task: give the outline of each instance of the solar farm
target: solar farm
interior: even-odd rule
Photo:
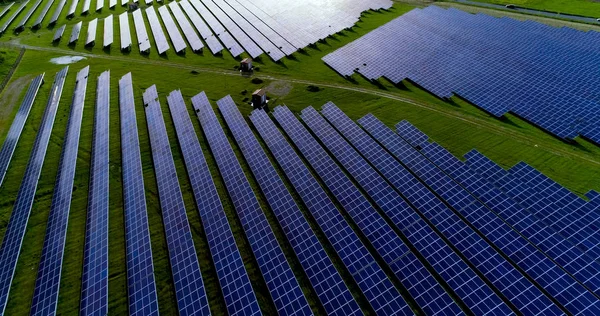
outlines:
[[[319,0],[181,0],[177,1],[32,0],[0,5],[0,315],[547,315],[600,315],[600,95],[598,91],[600,26],[449,2]]]

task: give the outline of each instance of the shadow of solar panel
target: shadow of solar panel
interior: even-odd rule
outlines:
[[[30,213],[34,200],[38,182],[40,176],[56,114],[65,80],[68,70],[68,66],[57,72],[49,97],[33,146],[23,179],[21,183],[5,233],[0,248],[0,261],[2,268],[0,271],[0,314],[4,313],[10,289]]]
[[[375,311],[384,314],[396,313],[401,314],[412,314],[412,311],[364,245],[346,221],[323,189],[271,120],[263,110],[253,110],[250,119],[284,171],[288,178],[340,257],[344,264]],[[285,124],[275,111],[275,116],[281,125]]]
[[[108,270],[109,266],[108,253],[109,224],[108,220],[109,212],[109,139],[110,100],[110,71],[105,71],[98,78],[96,93],[96,108],[94,112],[94,129],[93,134],[88,203],[87,210],[86,228],[80,308],[80,315],[106,315],[108,311]]]
[[[56,313],[64,252],[73,187],[74,182],[81,126],[83,115],[85,96],[89,71],[89,65],[78,72],[69,116],[60,158],[54,189],[42,252],[36,280],[30,315],[46,315]]]
[[[129,315],[158,315],[158,306],[151,245],[148,222],[141,158],[138,135],[131,72],[119,79],[119,101],[121,132],[121,137],[123,192],[127,266]]]
[[[14,4],[16,2],[12,2],[8,4],[3,7],[1,11],[0,9],[0,18],[4,16],[10,9]]]

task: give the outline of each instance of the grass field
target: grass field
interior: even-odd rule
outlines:
[[[58,112],[9,300],[6,315],[26,315],[29,311],[59,158],[77,71],[90,64],[90,71],[75,182],[62,275],[58,310],[65,315],[77,314],[79,306],[83,253],[96,80],[101,71],[111,70],[111,139],[110,220],[109,315],[124,315],[127,311],[124,223],[121,178],[120,129],[118,102],[118,78],[132,71],[152,244],[160,308],[162,315],[176,315],[174,295],[142,99],[142,91],[153,84],[157,85],[173,153],[212,311],[217,316],[225,311],[200,218],[197,211],[166,102],[166,96],[171,90],[180,89],[188,104],[191,116],[250,276],[264,312],[272,315],[274,308],[236,214],[229,199],[189,101],[193,95],[205,90],[212,103],[230,93],[245,116],[251,109],[243,100],[248,97],[241,92],[268,86],[272,104],[285,104],[296,112],[311,104],[317,108],[331,99],[355,120],[370,111],[390,126],[405,118],[459,157],[474,147],[507,168],[522,160],[532,165],[578,194],[582,194],[591,189],[600,190],[600,147],[579,139],[576,144],[565,143],[509,114],[505,120],[495,119],[476,108],[457,99],[446,103],[407,83],[401,87],[396,87],[385,81],[373,84],[356,75],[351,81],[340,77],[319,59],[326,54],[410,9],[408,5],[396,4],[391,11],[367,13],[357,26],[278,64],[264,58],[256,63],[261,68],[253,76],[264,81],[257,84],[232,69],[239,62],[226,53],[221,57],[216,57],[207,52],[202,55],[188,54],[182,57],[169,52],[166,57],[159,57],[154,49],[149,56],[140,56],[136,46],[126,57],[118,51],[118,34],[110,52],[96,47],[88,49],[80,42],[74,47],[68,47],[62,42],[53,48],[48,42],[53,32],[44,28],[36,33],[28,31],[16,37],[24,44],[63,51],[28,50],[10,82],[14,89],[6,89],[0,100],[5,100],[10,92],[20,101],[27,86],[13,83],[46,71],[46,76],[22,135],[5,182],[0,189],[0,236],[4,233],[45,105],[54,74],[64,66],[48,63],[51,58],[63,56],[66,52],[91,54],[84,60],[71,65]],[[249,177],[269,220],[284,248],[316,313],[322,311],[306,277],[300,272],[299,264],[253,178]],[[0,143],[4,139],[16,110],[16,106],[0,118]],[[308,92],[309,84],[322,88],[317,92]],[[107,9],[100,15],[92,14],[84,19],[107,15]],[[343,277],[356,289],[346,272]],[[8,50],[6,56],[16,56],[16,51]],[[364,307],[365,299],[355,292]],[[240,159],[248,175],[248,166]],[[0,41],[9,40],[9,36],[3,36]]]
[[[600,18],[600,4],[598,1],[590,0],[476,0],[474,1],[506,5],[504,4],[513,4],[521,7],[554,12],[567,14],[571,14],[597,18]]]

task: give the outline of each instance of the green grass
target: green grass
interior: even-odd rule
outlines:
[[[230,93],[245,116],[252,110],[243,100],[247,97],[241,91],[251,91],[275,83],[290,87],[289,94],[271,95],[271,105],[285,104],[296,113],[310,104],[318,108],[331,99],[354,120],[371,111],[390,126],[405,118],[459,157],[474,147],[507,168],[522,160],[532,165],[578,194],[582,194],[591,189],[600,190],[600,147],[579,139],[576,144],[565,143],[509,114],[505,120],[499,120],[460,100],[444,102],[407,83],[401,88],[382,80],[376,86],[356,75],[351,81],[340,77],[319,59],[326,54],[410,9],[408,5],[397,4],[388,12],[367,13],[357,26],[277,64],[265,58],[256,62],[260,69],[254,76],[263,79],[263,83],[255,84],[232,69],[239,63],[226,52],[221,58],[208,53],[180,56],[169,52],[166,57],[158,57],[154,47],[149,56],[140,56],[136,47],[127,56],[118,51],[118,32],[112,49],[107,52],[97,47],[86,49],[80,41],[73,49],[61,43],[55,48],[92,55],[70,67],[53,132],[6,311],[6,315],[24,315],[28,313],[41,252],[53,187],[70,106],[76,72],[87,65],[91,66],[82,127],[80,146],[59,297],[59,312],[66,315],[76,314],[79,306],[90,160],[96,79],[101,72],[111,69],[110,220],[109,315],[127,314],[127,300],[123,203],[122,199],[120,134],[118,102],[118,78],[132,71],[153,253],[161,314],[175,315],[174,295],[142,99],[142,91],[153,84],[157,85],[163,112],[212,311],[216,315],[223,314],[225,310],[204,232],[185,170],[166,102],[166,95],[172,90],[181,89],[191,116],[248,272],[254,283],[263,311],[267,314],[273,314],[273,306],[245,235],[229,199],[199,124],[188,100],[200,91],[205,91],[212,103]],[[0,236],[4,233],[45,105],[54,74],[63,67],[48,62],[51,58],[65,55],[61,52],[28,50],[14,75],[13,80],[46,72],[46,83],[42,86],[25,127],[6,180],[0,191]],[[272,213],[244,162],[240,159],[275,231],[316,313],[321,309],[305,276],[299,270],[299,265]],[[25,44],[51,48],[49,41],[53,32],[44,28],[37,32],[28,31],[18,37]],[[16,110],[0,118],[0,142],[4,139]],[[308,92],[308,85],[320,86],[319,92]],[[83,19],[107,15],[108,9],[100,15],[94,13]],[[354,291],[363,306],[365,299]],[[235,153],[241,158],[238,148],[234,145]],[[349,275],[343,272],[344,277],[349,281]],[[9,36],[3,36],[0,40],[8,40]]]
[[[591,17],[600,18],[600,3],[593,0],[473,0],[480,2],[499,4],[503,5],[508,4],[513,4],[521,7],[554,12],[567,14],[571,14]]]

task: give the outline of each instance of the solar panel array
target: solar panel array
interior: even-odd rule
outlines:
[[[131,315],[158,315],[158,306],[150,237],[140,150],[136,117],[131,72],[119,79],[119,99],[120,109],[123,192],[125,223],[129,313]]]
[[[123,12],[119,17],[120,32],[121,50],[127,50],[131,49],[132,44],[129,24],[128,12]]]
[[[224,49],[219,40],[212,32],[198,13],[187,0],[183,0],[178,3],[183,9],[196,29],[199,33],[208,46],[210,50],[213,54],[218,54]]]
[[[54,34],[53,39],[54,42],[60,40],[62,37],[66,28],[66,24],[58,28],[57,29]]]
[[[76,8],[77,8],[79,1],[80,0],[72,0],[71,4],[67,13],[67,17],[71,17],[74,16]]]
[[[171,2],[168,6],[172,12],[178,24],[191,47],[194,52],[201,51],[204,46],[198,35],[192,26],[179,6],[178,2]]]
[[[85,44],[86,46],[91,45],[93,45],[95,42],[98,19],[96,18],[89,22],[87,32],[86,40]]]
[[[104,22],[103,43],[103,47],[107,47],[113,44],[113,33],[114,32],[113,27],[113,16],[112,14],[104,18]]]
[[[144,20],[141,9],[136,9],[133,13],[134,25],[138,43],[140,52],[147,53],[149,52],[151,46],[148,34],[146,29]]]
[[[157,9],[160,15],[173,45],[174,50],[178,53],[184,52],[187,46],[179,30],[167,8],[167,6],[161,6]]]
[[[32,28],[37,28],[41,27],[41,25],[50,8],[54,3],[54,0],[49,0],[46,4],[42,10],[42,11],[33,24],[32,23]]]
[[[89,70],[89,65],[78,72],[75,84],[75,88],[60,158],[58,168],[58,173],[56,178],[44,241],[34,291],[30,315],[48,315],[55,314],[57,309],[60,281],[67,231],[69,215],[74,183],[79,142]]]
[[[37,187],[49,142],[65,80],[68,71],[68,67],[66,67],[56,74],[47,105],[42,118],[25,171],[2,242],[0,249],[0,261],[2,268],[0,271],[0,314],[4,314],[12,281],[14,274],[30,214],[33,204]]]
[[[157,48],[159,54],[163,54],[165,52],[170,48],[155,10],[154,11],[154,7],[150,6],[145,10],[154,38]]]
[[[198,260],[187,216],[184,202],[170,146],[169,139],[164,121],[156,87],[154,84],[143,93],[144,106],[152,151],[153,162],[158,190],[173,279],[173,283],[175,288],[179,315],[209,315],[210,311]]]
[[[10,163],[25,124],[29,116],[30,111],[36,98],[39,89],[43,82],[44,74],[41,74],[32,80],[9,130],[0,150],[0,186],[2,185]]]
[[[94,128],[93,133],[87,213],[81,293],[80,315],[106,315],[108,311],[108,276],[109,263],[108,258],[109,218],[109,156],[110,94],[110,71],[105,71],[98,78],[96,93],[96,107],[94,113]]]
[[[53,14],[48,24],[48,25],[52,25],[56,23],[59,17],[59,16],[63,9],[65,5],[67,0],[59,0],[58,4],[56,8],[53,13]]]
[[[225,47],[225,48],[229,50],[233,57],[237,57],[244,52],[244,48],[238,43],[219,21],[204,4],[197,0],[182,0],[190,3],[200,15],[208,25],[221,41]],[[190,11],[188,11],[188,15],[190,15]]]
[[[82,21],[81,21],[74,25],[73,26],[68,44],[71,44],[77,41],[79,38],[80,33],[82,25]]]
[[[31,17],[32,15],[39,6],[41,4],[42,0],[37,0],[30,9],[21,20],[17,25],[15,28],[16,31],[23,29],[25,25]]]
[[[25,8],[27,4],[28,4],[30,0],[27,0],[21,4],[14,12],[5,22],[0,28],[0,34],[4,33],[7,30],[10,25],[16,18]]]
[[[423,9],[416,9],[382,26],[353,42],[324,57],[324,61],[339,73],[346,76],[356,72],[369,79],[384,77],[395,83],[409,79],[440,98],[448,98],[455,94],[495,116],[500,117],[510,111],[558,137],[570,140],[580,135],[600,144],[600,128],[597,123],[600,118],[600,84],[596,80],[597,74],[599,32],[583,32],[568,28],[559,28],[532,21],[521,21],[508,18],[498,18],[482,14],[471,14],[455,9],[443,9],[434,5]],[[588,79],[588,74],[595,79]]]

